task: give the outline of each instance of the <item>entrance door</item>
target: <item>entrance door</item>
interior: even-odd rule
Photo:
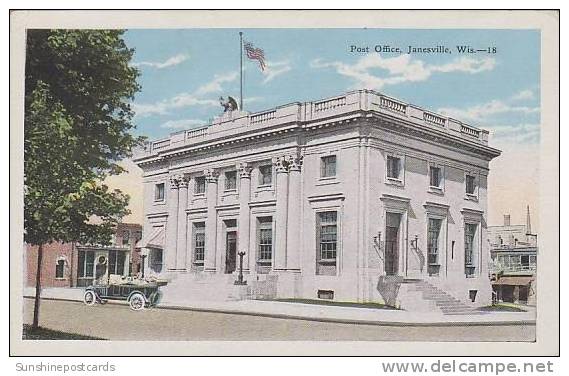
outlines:
[[[228,231],[226,234],[226,254],[225,269],[225,273],[228,274],[232,273],[236,270],[237,246],[237,231]]]
[[[385,250],[384,254],[385,259],[384,266],[386,275],[398,275],[399,243],[399,232],[401,215],[394,213],[387,213],[386,220]]]

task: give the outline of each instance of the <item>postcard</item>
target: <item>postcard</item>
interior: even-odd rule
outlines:
[[[11,182],[11,346],[13,354],[74,355],[552,355],[558,351],[559,329],[559,117],[558,12],[544,11],[19,11],[11,13]]]

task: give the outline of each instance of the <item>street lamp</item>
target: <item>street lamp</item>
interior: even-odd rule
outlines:
[[[243,278],[243,257],[245,254],[244,250],[240,252],[236,253],[239,257],[239,269],[238,278],[234,283],[234,285],[246,285],[248,281],[244,281]]]

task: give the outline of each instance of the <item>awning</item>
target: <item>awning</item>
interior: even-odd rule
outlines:
[[[533,277],[531,276],[503,276],[505,277],[501,277],[496,281],[492,282],[493,285],[499,285],[520,286],[525,286],[529,284],[533,281]]]
[[[156,227],[149,236],[146,241],[142,242],[141,247],[142,248],[157,248],[162,249],[164,248],[164,244],[165,234],[164,227]]]

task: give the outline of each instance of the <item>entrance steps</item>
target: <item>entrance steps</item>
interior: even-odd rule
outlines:
[[[278,276],[274,275],[266,275],[254,278],[250,275],[244,275],[244,279],[247,281],[247,285],[235,285],[236,273],[230,274],[226,274],[202,272],[176,272],[170,273],[165,277],[169,280],[167,285],[161,288],[163,295],[163,301],[173,302],[180,301],[235,301],[247,299],[270,299],[276,297],[276,287]]]
[[[442,288],[422,279],[409,279],[399,277],[399,300],[400,307],[408,311],[418,312],[441,313],[445,315],[464,315],[483,314],[483,312],[478,310],[469,304],[456,298]]]
[[[235,292],[240,286],[235,286],[234,282],[236,278],[233,274],[203,273],[205,272],[194,273],[190,272],[179,272],[177,273],[171,273],[167,276],[169,283],[161,289],[164,301],[222,301],[239,300],[239,294]]]

